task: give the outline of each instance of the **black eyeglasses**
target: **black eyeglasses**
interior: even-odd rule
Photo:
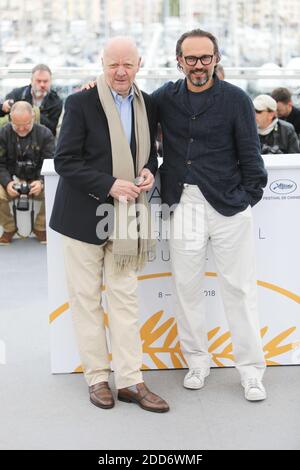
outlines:
[[[202,65],[209,65],[213,62],[212,61],[214,55],[203,55],[198,57],[196,56],[184,56],[184,59],[187,65],[190,66],[194,66],[196,65],[198,61],[200,61]]]

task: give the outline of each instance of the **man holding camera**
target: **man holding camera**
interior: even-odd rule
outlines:
[[[47,127],[52,133],[55,136],[60,115],[62,111],[62,101],[55,91],[51,87],[52,74],[50,68],[44,64],[38,64],[32,69],[31,84],[24,87],[13,89],[6,97],[6,99],[0,107],[0,117],[9,113],[14,102],[21,101],[25,101],[31,104],[34,108],[37,119],[39,123]]]
[[[9,202],[18,198],[24,209],[24,198],[29,197],[33,197],[38,200],[42,201],[41,207],[34,224],[33,231],[40,243],[46,243],[45,216],[45,206],[43,184],[43,179],[40,174],[44,158],[53,158],[55,141],[51,131],[44,126],[38,124],[34,124],[35,115],[32,107],[29,103],[23,101],[19,101],[12,106],[10,114],[11,123],[9,123],[0,130],[0,224],[5,229],[0,239],[0,245],[9,245],[14,235],[17,231],[16,221],[10,211]]]

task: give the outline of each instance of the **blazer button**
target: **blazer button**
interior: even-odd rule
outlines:
[[[192,163],[191,159],[190,161],[189,159],[186,163],[188,164],[186,165],[191,165]]]
[[[192,138],[190,138],[190,143],[193,143],[194,141],[194,139]]]

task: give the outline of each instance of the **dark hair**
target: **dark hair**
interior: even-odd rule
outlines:
[[[178,56],[182,56],[182,44],[185,39],[191,37],[205,37],[209,39],[210,39],[213,44],[214,48],[214,53],[216,56],[217,62],[219,62],[221,58],[221,55],[219,49],[217,40],[215,36],[209,32],[199,29],[195,29],[193,30],[192,30],[182,34],[181,36],[178,40],[176,46],[176,58],[178,58]]]
[[[290,91],[286,88],[281,87],[273,90],[271,94],[272,98],[277,102],[279,101],[284,103],[287,104],[291,101],[291,95]]]
[[[49,73],[51,76],[52,74],[52,73],[50,69],[47,65],[43,64],[39,64],[35,66],[32,70],[32,76],[35,72],[40,71],[45,71]]]
[[[219,62],[215,67],[215,72],[218,76],[218,78],[223,80],[225,77],[225,72],[223,67]]]

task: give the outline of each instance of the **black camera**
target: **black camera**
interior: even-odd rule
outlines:
[[[13,99],[9,99],[8,101],[8,105],[11,110],[12,105],[13,107],[14,101]],[[0,109],[2,109],[4,102],[4,100],[3,102],[1,98],[0,103]]]
[[[263,145],[261,150],[261,154],[263,155],[270,154],[281,154],[283,153],[280,149],[278,145],[268,146],[270,145],[264,144]]]
[[[15,172],[16,176],[21,179],[32,180],[36,179],[36,170],[37,166],[35,162],[34,161],[30,159],[25,159],[27,160],[20,160],[16,161],[16,165]]]
[[[16,183],[13,185],[13,189],[18,192],[20,196],[19,197],[17,202],[16,209],[21,211],[25,211],[29,210],[29,199],[28,197],[31,187],[27,182],[24,182],[20,183]]]

